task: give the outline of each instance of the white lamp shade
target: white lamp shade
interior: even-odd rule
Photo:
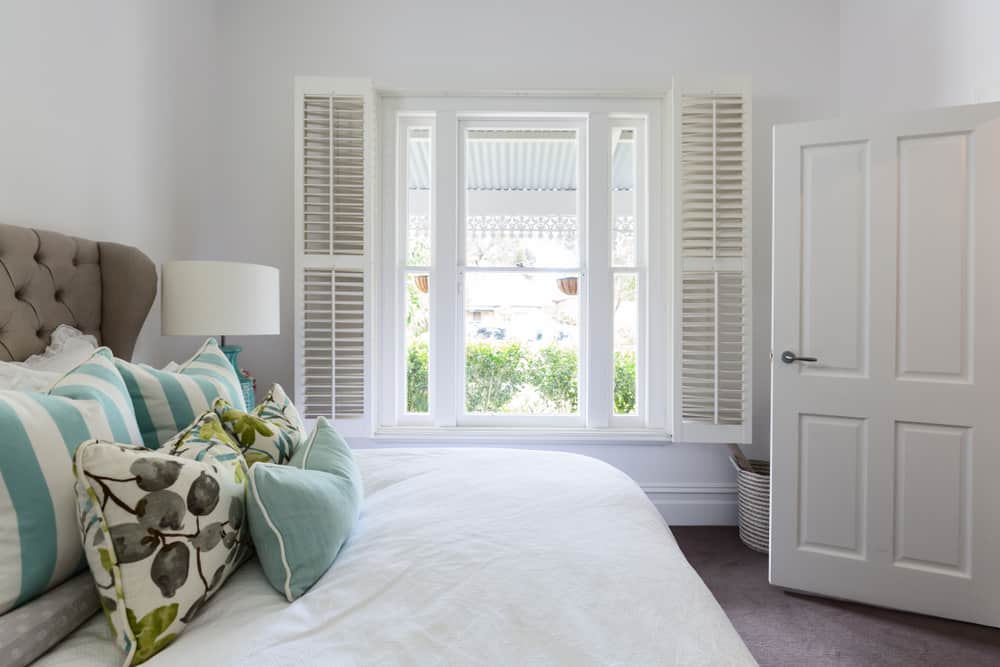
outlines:
[[[280,332],[279,272],[277,268],[254,264],[218,261],[173,261],[162,264],[161,279],[161,330],[163,335],[276,335]]]

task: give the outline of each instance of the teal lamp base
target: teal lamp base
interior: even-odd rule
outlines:
[[[242,350],[242,346],[230,345],[223,343],[220,348],[233,366],[239,376],[241,373],[238,363],[238,355]]]
[[[239,379],[247,411],[251,410],[255,407],[254,382],[252,378],[245,377],[240,369],[238,362],[238,355],[242,350],[242,346],[230,345],[225,344],[225,337],[222,337],[222,343],[220,348],[232,365]]]

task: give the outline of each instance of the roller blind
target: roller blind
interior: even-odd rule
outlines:
[[[365,423],[368,415],[367,387],[369,315],[369,250],[374,122],[373,95],[369,82],[351,79],[302,78],[296,79],[296,241],[296,399],[307,418],[323,417]]]
[[[674,150],[675,291],[674,320],[674,440],[697,442],[749,442],[751,437],[750,256],[750,98],[746,84],[714,86],[675,81],[672,93]]]

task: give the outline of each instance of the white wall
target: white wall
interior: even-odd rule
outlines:
[[[517,0],[491,5],[457,2],[414,5],[407,2],[312,2],[278,3],[265,0],[223,0],[220,5],[227,146],[225,214],[211,231],[220,237],[244,237],[230,248],[230,256],[277,265],[283,272],[284,331],[291,331],[292,206],[292,87],[294,75],[368,76],[384,87],[428,89],[540,88],[668,88],[672,74],[751,75],[754,89],[754,235],[755,437],[758,452],[765,452],[769,429],[770,126],[775,123],[835,116],[838,109],[838,4],[835,0],[734,2],[695,0],[649,0],[627,3]],[[247,363],[259,377],[291,384],[292,339],[285,334],[279,341],[245,339]]]
[[[183,0],[0,0],[0,220],[135,244],[155,258],[230,258],[276,265],[283,274],[283,336],[245,340],[244,362],[262,382],[292,383],[292,86],[294,75],[367,75],[380,86],[422,89],[545,88],[665,88],[674,74],[751,76],[754,90],[754,444],[751,454],[764,455],[769,438],[770,128],[775,123],[831,117],[841,112],[880,111],[1000,99],[1000,40],[995,39],[1000,4],[989,0],[628,0],[618,3],[577,0],[512,0],[502,3],[371,1]],[[731,476],[724,448],[689,444],[568,447],[609,461],[633,475],[676,517],[703,520],[732,517]],[[154,364],[182,356],[196,341],[160,338],[155,307],[137,353]]]
[[[843,113],[911,110],[1000,100],[1000,2],[988,0],[843,0],[841,4],[840,45],[841,108]]]
[[[87,2],[40,0],[2,0],[0,8],[0,222],[49,229],[100,240],[112,240],[139,246],[158,263],[188,246],[193,224],[209,207],[204,175],[209,159],[212,133],[202,114],[213,88],[209,83],[214,66],[215,5],[194,0],[102,0]],[[179,351],[178,341],[159,337],[159,308],[155,305],[137,347],[137,357],[159,363]]]
[[[769,429],[770,209],[770,126],[775,123],[835,116],[839,107],[838,6],[836,0],[732,2],[697,0],[649,0],[617,3],[570,0],[513,0],[503,3],[340,2],[224,0],[219,5],[221,68],[225,145],[222,217],[202,234],[225,247],[219,255],[279,266],[283,276],[283,337],[243,340],[245,363],[264,382],[291,384],[293,155],[292,85],[295,75],[366,76],[379,86],[410,89],[631,88],[666,89],[673,74],[752,76],[754,93],[754,262],[755,454],[766,453]],[[660,489],[665,501],[720,499],[716,485],[732,482],[725,448],[677,444],[666,446],[582,446],[573,448],[609,460],[652,488]],[[731,495],[724,495],[725,512],[731,512]]]
[[[0,220],[136,244],[158,261],[170,258],[240,259],[279,266],[283,275],[283,336],[239,339],[245,348],[243,360],[263,385],[275,381],[292,386],[292,347],[293,77],[297,75],[366,76],[385,87],[422,89],[601,88],[667,89],[672,75],[751,76],[754,90],[754,385],[755,455],[766,454],[769,428],[770,128],[775,123],[835,116],[839,107],[839,5],[837,0],[633,0],[618,3],[571,0],[510,0],[504,3],[358,1],[197,0],[0,0]],[[567,448],[605,459],[630,473],[677,519],[698,522],[733,520],[732,477],[725,448],[681,443],[670,445],[572,445]],[[195,341],[159,338],[155,306],[138,354],[153,363],[180,357]]]

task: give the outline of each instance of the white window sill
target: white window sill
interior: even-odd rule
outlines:
[[[382,444],[426,444],[431,443],[448,444],[452,443],[494,445],[513,444],[531,446],[550,444],[591,444],[660,445],[672,442],[670,434],[663,430],[653,429],[612,429],[556,428],[484,427],[399,427],[381,427],[374,432],[373,441]]]

